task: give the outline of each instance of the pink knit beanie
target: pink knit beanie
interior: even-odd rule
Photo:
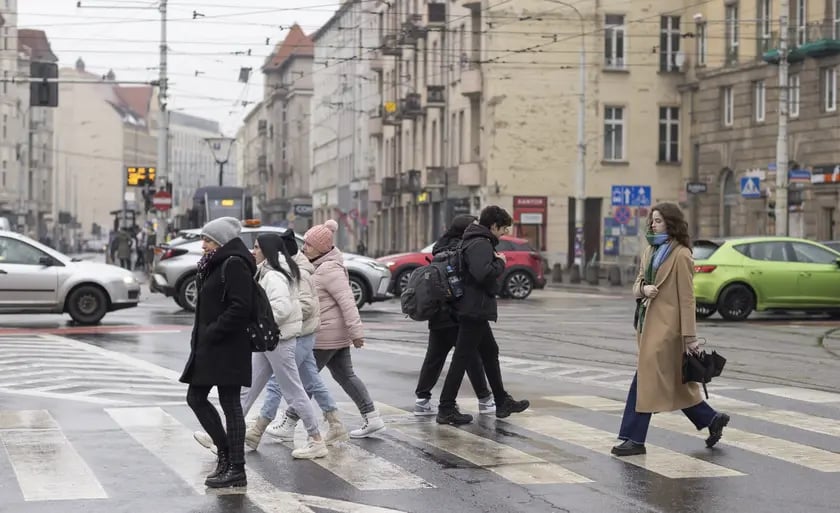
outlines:
[[[304,238],[305,243],[312,247],[320,253],[324,254],[330,251],[334,246],[334,235],[338,228],[338,223],[334,220],[330,219],[321,225],[316,225],[311,228],[305,233]]]

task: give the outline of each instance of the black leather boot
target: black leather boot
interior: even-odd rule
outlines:
[[[522,400],[518,401],[508,394],[501,404],[496,403],[496,410],[495,414],[497,418],[507,418],[512,413],[520,413],[529,408],[530,404],[528,400]]]
[[[244,464],[229,463],[224,471],[220,474],[214,477],[205,479],[205,485],[211,488],[243,487],[247,485],[247,481]]]
[[[638,455],[646,454],[646,449],[645,445],[636,443],[630,440],[626,440],[620,444],[615,446],[611,449],[611,453],[616,456],[620,457]]]
[[[225,471],[229,464],[229,450],[225,449],[219,449],[218,452],[218,459],[216,469],[205,477],[212,478],[216,477]]]

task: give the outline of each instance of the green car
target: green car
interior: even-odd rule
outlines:
[[[717,312],[725,319],[733,321],[745,320],[754,310],[789,310],[827,312],[836,317],[840,312],[840,253],[821,244],[798,238],[765,236],[694,241],[694,287],[698,318],[706,318]]]

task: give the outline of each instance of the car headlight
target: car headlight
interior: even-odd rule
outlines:
[[[369,261],[371,262],[366,262],[367,265],[380,272],[389,270],[387,269],[389,268],[377,262]]]
[[[123,282],[127,285],[134,285],[138,284],[138,282],[136,278],[132,276],[127,276],[123,278]]]

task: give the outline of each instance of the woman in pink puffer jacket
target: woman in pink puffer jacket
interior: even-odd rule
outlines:
[[[364,420],[362,427],[350,432],[351,438],[365,438],[386,428],[364,383],[355,375],[351,358],[350,345],[360,348],[364,346],[364,330],[350,285],[342,253],[339,249],[334,247],[334,235],[338,228],[337,221],[329,220],[322,225],[316,225],[306,232],[302,252],[316,266],[312,279],[320,304],[320,326],[316,334],[314,354],[319,372],[325,366],[329,368],[332,376],[355,403]]]

